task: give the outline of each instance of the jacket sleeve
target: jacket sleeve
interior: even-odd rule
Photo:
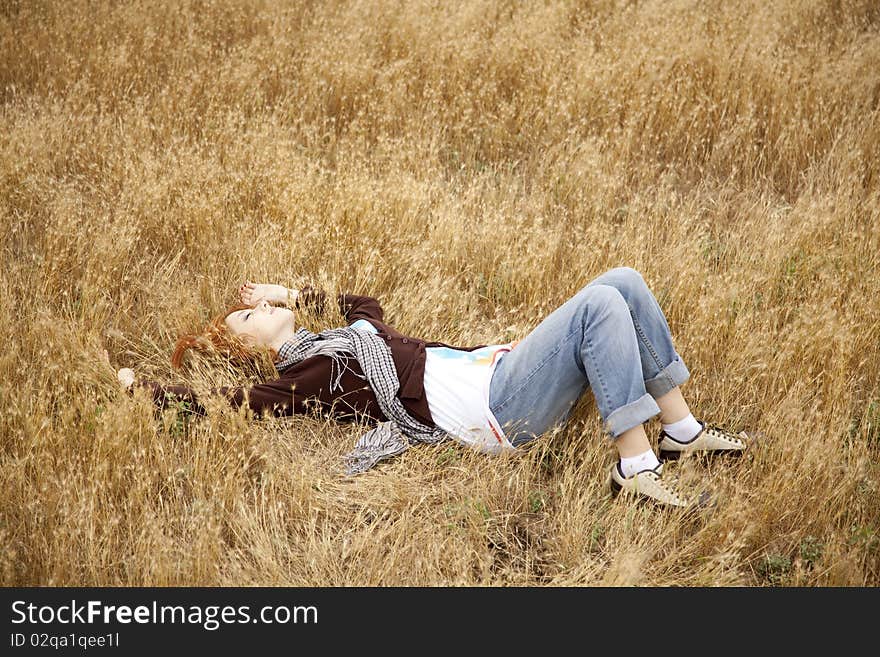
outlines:
[[[338,296],[338,303],[342,314],[350,324],[359,319],[371,319],[384,322],[384,312],[378,300],[372,297],[347,294],[342,294]]]
[[[323,312],[326,298],[326,294],[323,290],[315,288],[307,284],[300,289],[294,304],[296,309],[307,309],[319,314]]]
[[[210,395],[224,398],[232,407],[239,407],[247,400],[249,406],[255,414],[280,416],[289,415],[295,412],[296,403],[291,382],[283,379],[276,379],[271,381],[247,387],[220,387],[212,389]],[[152,398],[154,405],[160,409],[182,402],[186,411],[193,414],[205,415],[207,411],[191,387],[183,385],[164,385],[151,380],[138,379],[132,388],[138,387],[145,389]]]
[[[350,324],[359,319],[371,319],[384,322],[384,312],[379,301],[373,297],[347,294],[339,294],[336,299],[341,313]],[[319,314],[323,311],[326,298],[326,293],[322,290],[314,288],[310,285],[305,285],[300,291],[295,304],[296,309],[311,308]]]

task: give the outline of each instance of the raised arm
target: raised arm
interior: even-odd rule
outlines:
[[[361,319],[384,321],[384,311],[379,301],[373,297],[349,294],[338,294],[337,301],[340,311],[348,323]],[[296,307],[300,309],[301,305],[311,305],[320,313],[323,309],[327,294],[322,290],[313,288],[308,284],[300,290],[296,300]]]
[[[296,309],[308,309],[318,314],[324,311],[327,294],[321,289],[308,284],[299,289],[289,289],[280,285],[268,284],[258,284],[247,282],[239,288],[241,302],[248,305],[254,305],[261,299],[265,298],[271,303],[291,305]],[[384,321],[384,312],[378,300],[373,297],[349,294],[339,294],[336,299],[341,313],[349,323],[362,319]]]

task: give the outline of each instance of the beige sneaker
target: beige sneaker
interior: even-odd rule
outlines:
[[[616,495],[621,491],[626,491],[630,493],[647,497],[663,504],[679,507],[687,507],[692,505],[692,501],[687,498],[679,492],[677,481],[670,477],[662,478],[662,464],[653,469],[643,470],[627,478],[622,474],[619,461],[611,468],[611,483],[612,494]]]
[[[685,443],[679,442],[661,430],[659,445],[659,459],[664,460],[677,459],[683,454],[695,452],[709,452],[739,454],[746,448],[746,436],[744,432],[736,435],[719,427],[696,420],[702,426],[696,437]]]

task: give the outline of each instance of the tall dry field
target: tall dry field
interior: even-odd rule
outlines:
[[[0,491],[0,582],[9,585],[373,585],[412,584],[877,585],[880,581],[880,186],[880,5],[874,0],[739,2],[117,2],[6,0],[0,4],[0,218],[3,264],[0,280]],[[521,337],[592,278],[617,265],[641,271],[667,314],[677,348],[693,373],[683,390],[697,418],[765,434],[747,457],[735,462],[685,460],[680,475],[716,490],[718,508],[692,515],[609,498],[606,476],[613,457],[589,391],[568,425],[512,458],[487,458],[453,444],[419,448],[352,481],[340,476],[340,459],[366,427],[308,417],[258,422],[216,405],[206,420],[185,422],[174,408],[156,417],[147,399],[121,394],[103,348],[117,366],[168,382],[233,383],[249,375],[201,362],[192,373],[174,373],[168,360],[175,336],[231,303],[241,281],[317,282],[329,291],[376,295],[400,331],[453,344],[487,344]],[[336,309],[305,321],[313,331],[342,322]]]

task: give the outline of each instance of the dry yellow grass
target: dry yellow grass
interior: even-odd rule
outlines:
[[[880,181],[880,5],[874,0],[575,2],[52,2],[0,1],[0,218],[3,267],[0,276],[0,491],[0,582],[7,585],[374,585],[409,584],[874,585],[880,583]],[[364,428],[308,417],[258,423],[220,407],[204,421],[182,425],[172,409],[156,421],[147,399],[122,395],[100,353],[107,346],[115,364],[164,381],[181,380],[167,362],[175,335],[228,304],[241,280],[315,280],[329,290],[377,295],[391,322],[404,332],[456,344],[492,343],[520,337],[593,277],[620,264],[640,269],[659,299],[693,379],[682,389],[697,416],[766,437],[739,463],[685,461],[682,473],[719,491],[719,508],[695,517],[609,499],[606,477],[612,449],[603,441],[593,395],[584,396],[571,423],[515,458],[487,458],[453,444],[419,449],[350,482],[340,476],[340,460]],[[192,378],[219,385],[242,375],[207,366]],[[338,325],[330,312],[308,328]]]

